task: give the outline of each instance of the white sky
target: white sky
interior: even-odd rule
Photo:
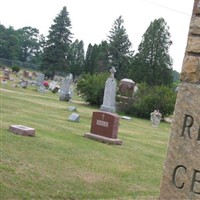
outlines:
[[[124,26],[131,42],[133,46],[133,50],[137,51],[139,45],[142,39],[142,36],[150,24],[150,22],[161,17],[163,17],[170,29],[169,30],[173,44],[170,49],[170,54],[174,61],[173,68],[179,72],[181,71],[183,59],[187,42],[187,38],[194,0],[3,0],[0,5],[0,23],[2,24],[7,28],[11,25],[16,29],[28,26],[39,29],[40,33],[46,36],[48,34],[49,28],[52,25],[55,18],[60,12],[65,5],[69,13],[69,17],[71,21],[72,27],[71,31],[74,35],[74,40],[76,39],[83,40],[85,48],[86,50],[89,43],[94,44],[100,44],[102,40],[106,40],[109,33],[115,20],[121,15],[124,20]]]

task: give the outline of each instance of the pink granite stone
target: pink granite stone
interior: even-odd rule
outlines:
[[[21,125],[10,125],[9,127],[9,131],[10,131],[18,135],[27,136],[35,136],[35,129],[33,129],[33,128]]]

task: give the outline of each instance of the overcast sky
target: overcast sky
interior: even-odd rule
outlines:
[[[69,13],[69,17],[71,21],[72,27],[71,31],[74,35],[74,40],[76,39],[83,40],[85,48],[86,50],[89,43],[94,44],[100,44],[102,40],[106,40],[109,33],[115,20],[121,15],[124,21],[124,26],[131,42],[133,50],[137,51],[139,45],[142,39],[142,36],[150,24],[150,22],[161,17],[163,17],[170,29],[169,30],[173,44],[170,49],[170,54],[174,61],[173,68],[179,72],[181,71],[183,59],[187,42],[187,38],[194,0],[6,0],[1,1],[0,12],[0,23],[2,24],[7,28],[11,25],[16,29],[28,26],[39,29],[40,33],[46,36],[48,34],[49,28],[52,25],[55,18],[60,12],[65,5]]]

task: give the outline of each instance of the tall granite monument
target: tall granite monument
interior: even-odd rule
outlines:
[[[160,200],[200,200],[200,0],[194,0],[194,5],[190,25],[187,44],[180,78],[181,82],[177,96],[175,108],[175,113],[171,129],[171,135],[169,141],[167,154],[164,166],[164,171],[161,183],[160,192]]]
[[[115,78],[114,79],[114,74],[116,71],[114,67],[113,66],[110,70],[111,74],[109,78],[107,80],[105,84],[104,93],[103,103],[100,108],[101,111],[113,112],[113,114],[116,110],[116,106],[115,108],[116,102],[116,88],[117,84]]]

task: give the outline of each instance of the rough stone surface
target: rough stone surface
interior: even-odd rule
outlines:
[[[195,200],[200,199],[200,85],[186,83],[182,83],[182,85],[180,86],[176,104],[175,112],[175,116],[172,123],[171,133],[165,165],[162,183],[161,186],[161,191],[160,200],[170,199],[193,199]]]
[[[198,17],[199,18],[195,17],[192,17],[191,23],[190,26],[190,34],[200,34],[200,18]]]
[[[186,55],[184,59],[183,64],[182,70],[180,78],[182,81],[186,81],[188,82],[195,83],[199,82],[200,78],[200,57],[194,56],[188,56]]]
[[[200,0],[195,0],[194,3],[193,13],[191,21],[187,45],[181,75],[181,83],[178,91],[175,109],[174,117],[172,121],[171,133],[169,141],[167,154],[164,166],[164,171],[161,183],[160,192],[160,200],[200,200],[200,63],[200,37],[195,29],[200,26]]]
[[[200,4],[199,0],[195,0],[194,4],[193,13],[196,14],[200,14]]]
[[[18,135],[27,136],[35,136],[35,129],[33,128],[21,125],[10,125],[9,127],[9,131],[10,131]]]
[[[200,53],[200,41],[198,37],[189,37],[188,40],[188,45],[186,50],[188,51],[186,52],[196,53]]]

